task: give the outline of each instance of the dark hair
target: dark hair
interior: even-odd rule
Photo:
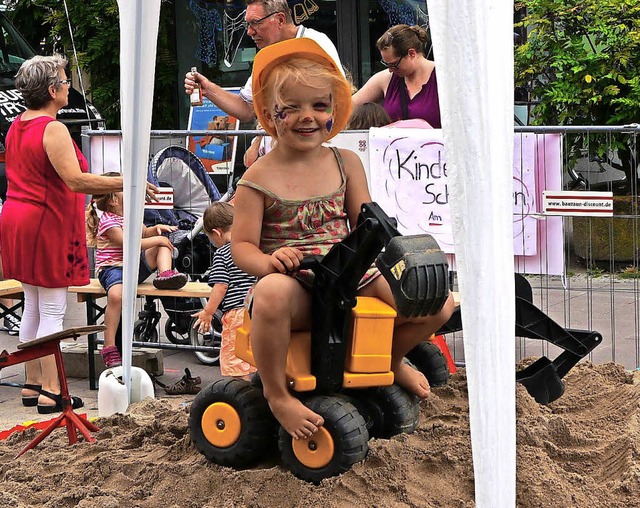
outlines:
[[[219,229],[226,231],[231,228],[233,222],[234,212],[233,205],[227,202],[216,201],[211,203],[204,213],[203,218],[203,227],[206,232],[210,233],[215,229]]]
[[[368,129],[372,127],[381,127],[391,123],[391,118],[385,109],[377,103],[368,102],[354,108],[350,117],[347,129],[352,130],[357,130]]]
[[[392,47],[397,57],[403,57],[407,55],[409,50],[413,49],[417,52],[426,56],[425,48],[429,45],[429,37],[425,29],[417,25],[411,26],[404,24],[400,24],[390,28],[377,40],[376,45],[379,51]]]

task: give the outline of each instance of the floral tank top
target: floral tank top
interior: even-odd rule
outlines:
[[[261,238],[259,249],[269,255],[281,247],[291,247],[299,249],[306,256],[316,255],[324,256],[334,244],[339,242],[349,234],[348,217],[345,210],[346,177],[342,157],[336,147],[330,147],[334,154],[341,174],[341,185],[335,192],[322,196],[316,196],[303,200],[290,200],[282,198],[265,188],[249,180],[241,179],[237,184],[254,189],[273,199],[273,204],[264,210]],[[375,267],[368,271],[360,283],[360,288],[380,274]],[[304,283],[310,284],[309,274],[303,274],[298,278]]]

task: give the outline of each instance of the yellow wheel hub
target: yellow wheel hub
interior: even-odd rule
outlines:
[[[318,469],[327,466],[331,461],[334,456],[335,450],[334,440],[330,433],[324,427],[320,427],[314,435],[306,439],[292,439],[292,448],[295,455],[299,462],[306,467],[313,469]]]
[[[201,420],[202,430],[205,437],[214,447],[226,448],[232,445],[238,440],[241,430],[241,422],[239,414],[231,405],[221,402],[217,402],[209,406],[205,411]]]

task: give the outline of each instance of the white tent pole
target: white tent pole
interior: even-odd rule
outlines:
[[[121,165],[124,177],[124,252],[122,329],[124,378],[131,401],[131,374],[133,325],[135,317],[135,304],[145,197],[147,166],[149,156],[150,136],[155,70],[157,40],[160,10],[160,0],[118,0],[120,19],[120,86],[122,139]]]
[[[430,25],[433,39],[444,138],[451,184],[451,209],[461,302],[464,345],[469,397],[471,434],[475,482],[476,507],[515,507],[515,312],[512,208],[513,178],[513,2],[509,0],[461,0],[457,1],[427,0]]]

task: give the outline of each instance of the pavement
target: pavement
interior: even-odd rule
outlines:
[[[193,377],[200,376],[202,388],[220,377],[219,367],[201,364],[193,352],[154,349],[146,356],[155,358],[159,355],[162,373],[157,379],[169,385],[179,380],[184,374],[184,369],[188,367]],[[19,388],[0,386],[0,432],[25,423],[46,421],[57,415],[40,415],[35,407],[23,407]],[[98,390],[90,390],[88,377],[67,377],[70,394],[81,397],[85,406],[75,412],[87,414],[88,418],[98,417]],[[64,322],[65,328],[87,325],[84,304],[76,302],[76,294],[69,294],[67,311]],[[25,379],[22,364],[0,369],[0,380],[7,382],[24,383]],[[194,395],[168,396],[161,387],[156,386],[156,398],[166,399],[176,406],[193,401]],[[10,353],[16,351],[19,338],[8,335],[5,331],[0,331],[0,351],[5,350]],[[66,340],[69,349],[76,349],[87,342],[87,336],[82,336],[75,341]],[[164,317],[160,324],[161,341],[167,341],[164,335]],[[63,347],[63,356],[67,356]]]

